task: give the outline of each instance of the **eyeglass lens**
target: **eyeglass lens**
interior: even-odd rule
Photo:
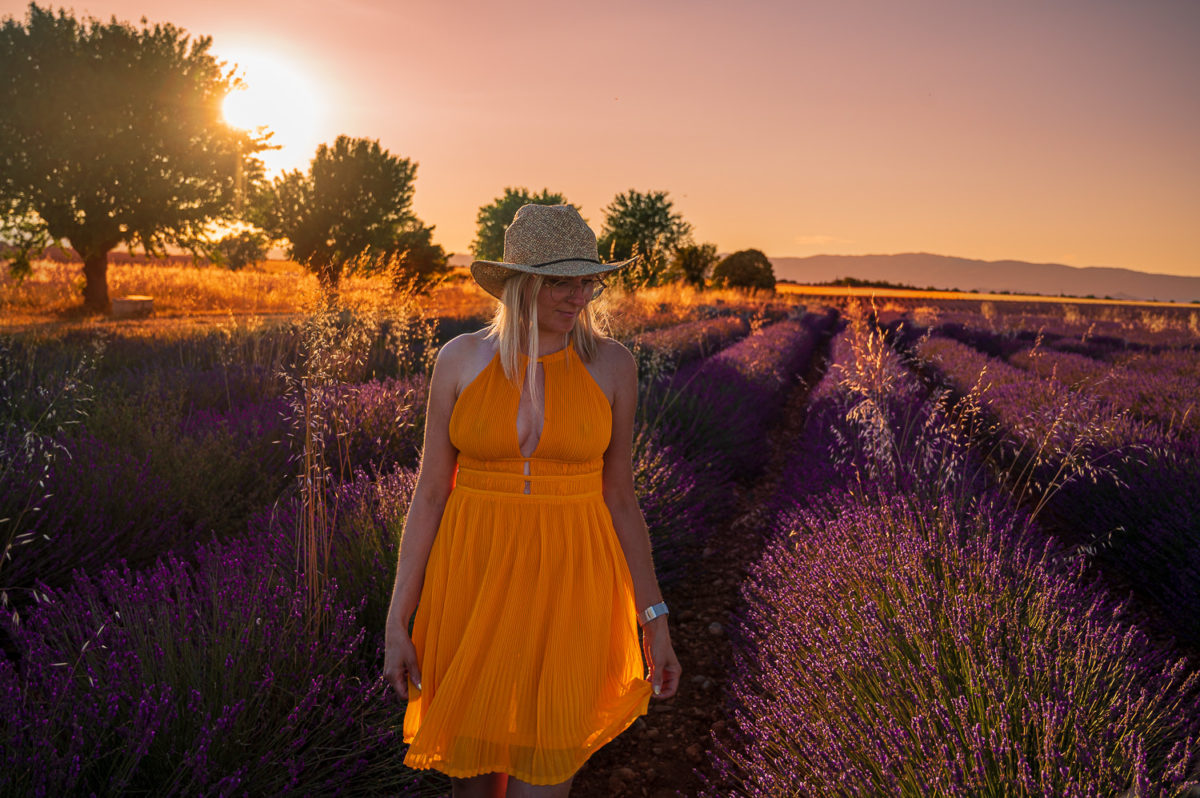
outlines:
[[[600,295],[605,285],[601,280],[584,280],[578,283],[561,280],[557,281],[548,281],[553,298],[557,301],[561,301],[578,293],[586,300],[590,301]]]

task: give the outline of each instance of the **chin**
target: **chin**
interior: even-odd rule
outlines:
[[[572,316],[568,318],[556,313],[549,320],[540,320],[539,327],[546,331],[561,334],[569,333],[576,326],[577,320],[577,316]]]

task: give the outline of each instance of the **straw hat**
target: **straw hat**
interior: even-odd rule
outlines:
[[[596,236],[573,206],[526,204],[519,209],[505,233],[503,262],[477,260],[470,265],[471,274],[478,284],[495,297],[502,298],[504,283],[519,271],[546,276],[572,277],[604,274],[618,270],[637,260],[637,256],[620,262],[604,263],[600,261]]]

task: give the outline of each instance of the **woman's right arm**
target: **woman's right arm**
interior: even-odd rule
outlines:
[[[385,629],[385,655],[383,675],[402,699],[408,699],[408,682],[412,681],[420,690],[420,673],[415,650],[408,632],[408,623],[417,606],[423,582],[426,563],[451,489],[457,454],[449,438],[449,422],[456,395],[456,388],[464,341],[450,341],[439,353],[432,374],[427,405],[424,443],[418,478],[402,532],[395,582]]]

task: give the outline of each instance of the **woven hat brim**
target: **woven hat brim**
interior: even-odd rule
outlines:
[[[610,263],[598,263],[588,260],[565,260],[541,267],[509,263],[478,260],[473,262],[470,267],[471,275],[482,288],[498,299],[502,297],[504,283],[515,274],[520,272],[557,277],[576,277],[608,274],[634,263],[640,256],[635,256],[627,260]]]

